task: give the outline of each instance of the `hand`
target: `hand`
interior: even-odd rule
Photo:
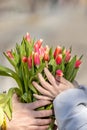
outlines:
[[[55,79],[54,77],[49,71],[46,67],[44,70],[45,74],[46,75],[49,82],[45,81],[45,80],[39,72],[38,77],[41,85],[37,84],[37,82],[33,82],[34,87],[43,95],[40,95],[34,94],[35,98],[45,100],[52,100],[59,94],[65,90],[70,89],[68,88],[73,88],[74,87],[73,84],[66,80],[66,79],[62,77],[58,77],[58,75]]]
[[[29,130],[47,130],[48,127],[51,122],[51,118],[45,118],[51,116],[52,114],[52,110],[40,110],[36,111],[35,109],[40,107],[43,106],[50,104],[50,101],[46,101],[40,100],[30,103],[20,103],[17,96],[15,94],[13,97],[13,108],[12,119],[11,121],[7,121],[7,130],[26,130],[24,129]]]

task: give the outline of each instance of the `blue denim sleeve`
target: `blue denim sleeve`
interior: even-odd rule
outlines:
[[[87,87],[81,86],[78,88],[70,89],[63,92],[56,97],[53,103],[54,105],[54,110],[57,123],[59,130],[84,130],[82,129],[87,130]]]

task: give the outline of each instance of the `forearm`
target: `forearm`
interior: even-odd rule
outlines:
[[[55,115],[59,129],[61,130],[65,129],[66,130],[75,130],[80,129],[78,130],[83,130],[83,127],[87,129],[87,107],[86,109],[87,101],[87,88],[84,87],[83,89],[71,89],[63,92],[58,96],[55,98],[54,103],[54,107]]]

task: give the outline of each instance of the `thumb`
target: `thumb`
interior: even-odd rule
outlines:
[[[17,94],[13,94],[12,99],[12,103],[15,104],[19,102],[19,98],[18,98]]]

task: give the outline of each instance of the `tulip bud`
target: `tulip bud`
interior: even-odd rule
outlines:
[[[40,65],[40,57],[38,53],[36,53],[38,52],[34,53],[34,65],[37,65],[35,66]]]
[[[70,60],[71,56],[70,50],[67,50],[65,54],[65,62],[68,62]]]
[[[61,71],[60,69],[56,71],[56,75],[62,77],[63,75],[62,69]]]
[[[81,63],[81,61],[80,60],[76,60],[75,67],[75,68],[79,68],[79,67]]]
[[[42,39],[38,40],[35,44],[37,44],[39,48],[41,47],[43,40],[44,39]]]
[[[29,56],[28,59],[28,66],[30,70],[32,67],[32,56]]]
[[[54,53],[54,57],[56,60],[57,55],[58,55],[62,52],[62,48],[59,46],[55,49]]]
[[[41,39],[37,41],[34,45],[34,51],[38,53],[39,53],[39,48],[40,50],[43,40]]]
[[[41,46],[39,49],[39,53],[41,58],[45,57],[44,56],[45,51],[43,47]]]
[[[46,61],[49,61],[49,53],[45,52],[44,54],[44,58],[42,58]]]
[[[12,59],[14,58],[11,51],[7,51],[6,53],[9,58]]]
[[[56,57],[55,61],[56,59],[56,64],[59,65],[62,63],[62,54],[60,54]]]
[[[36,44],[34,46],[34,51],[38,53],[39,53],[39,46],[40,45]]]
[[[25,38],[29,43],[31,39],[30,36],[30,35],[27,31],[27,33],[25,37]]]
[[[28,57],[24,56],[22,58],[22,62],[26,63],[28,59],[26,58]]]
[[[49,52],[50,49],[48,45],[47,44],[44,48],[45,51],[48,52]]]

